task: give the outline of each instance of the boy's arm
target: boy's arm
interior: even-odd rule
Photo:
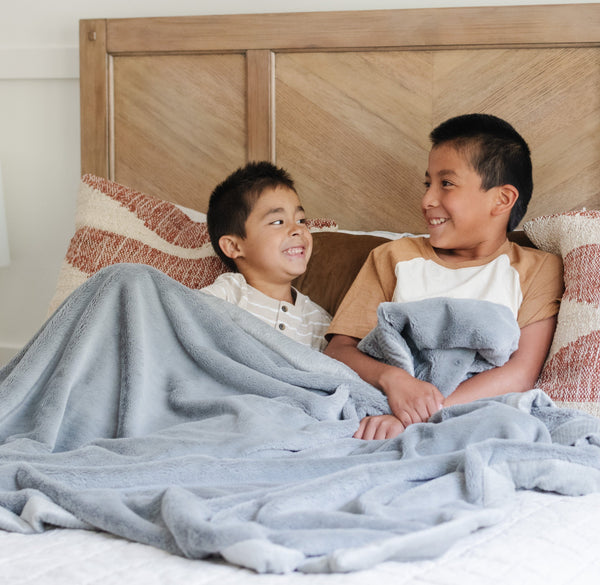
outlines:
[[[359,340],[353,337],[342,335],[334,335],[330,341],[325,351],[327,355],[343,362],[357,372],[362,379],[383,391],[387,398],[392,412],[405,427],[413,423],[425,421],[442,407],[444,398],[437,388],[432,384],[418,380],[401,368],[385,364],[361,352],[357,347]]]
[[[538,378],[550,347],[556,325],[556,317],[551,317],[533,323],[522,328],[518,348],[504,365],[477,374],[460,384],[454,392],[444,400],[444,406],[465,403],[482,398],[496,396],[512,392],[523,392],[533,388]]]

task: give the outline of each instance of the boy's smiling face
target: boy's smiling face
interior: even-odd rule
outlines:
[[[430,152],[425,184],[426,190],[422,200],[422,209],[430,236],[430,242],[440,257],[449,260],[473,260],[487,256],[495,251],[506,238],[505,230],[496,219],[495,211],[501,187],[494,187],[486,191],[481,188],[481,177],[471,165],[464,152],[456,149],[452,144],[442,144],[433,148]]]
[[[285,187],[267,188],[257,199],[245,223],[246,238],[236,237],[237,251],[233,257],[239,270],[250,285],[273,297],[281,296],[274,291],[278,289],[290,288],[291,281],[305,272],[312,250],[312,236],[306,226],[305,212],[295,191]]]

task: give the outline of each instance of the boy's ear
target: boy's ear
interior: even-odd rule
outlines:
[[[519,193],[517,188],[510,184],[499,186],[496,197],[495,204],[492,210],[492,215],[501,215],[505,213],[509,213],[519,197]]]
[[[242,255],[242,250],[239,243],[239,237],[235,235],[225,235],[221,236],[218,242],[221,249],[226,256],[234,260]]]

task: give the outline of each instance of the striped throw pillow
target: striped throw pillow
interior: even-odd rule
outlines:
[[[222,273],[229,270],[213,251],[205,221],[199,221],[181,207],[95,175],[87,174],[82,178],[78,194],[75,222],[75,232],[71,240],[59,274],[57,286],[48,311],[53,312],[67,296],[93,274],[104,267],[118,263],[139,263],[153,266],[184,285],[194,289],[199,289],[210,284]],[[311,222],[309,226],[312,231],[336,229],[335,221],[318,219]]]
[[[583,210],[534,218],[524,224],[524,231],[538,248],[561,255],[563,259],[565,288],[559,312],[557,326],[552,345],[537,386],[545,391],[559,406],[576,408],[600,417],[600,210]]]

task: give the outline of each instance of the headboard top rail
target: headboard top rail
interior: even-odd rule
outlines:
[[[536,5],[489,7],[439,8],[296,13],[248,14],[159,18],[107,19],[107,51],[112,54],[166,51],[196,52],[211,51],[243,51],[255,49],[269,49],[278,51],[318,49],[323,50],[394,48],[426,49],[460,47],[576,45],[576,46],[600,44],[600,4],[579,4],[575,5]]]

